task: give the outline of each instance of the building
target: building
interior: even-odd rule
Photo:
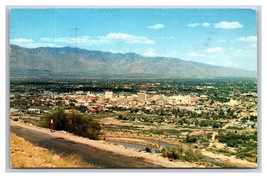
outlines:
[[[240,103],[236,100],[231,99],[229,102],[230,107],[231,106],[235,106],[239,104]]]
[[[137,100],[142,101],[146,101],[147,97],[147,96],[145,91],[141,91],[137,93]]]
[[[111,91],[105,91],[104,93],[104,97],[107,98],[112,99],[113,97],[113,92]]]
[[[41,112],[41,110],[36,108],[30,108],[26,111],[28,111],[28,113],[36,114],[40,114]]]

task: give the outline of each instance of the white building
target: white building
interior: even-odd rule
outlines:
[[[112,99],[113,97],[113,92],[111,91],[105,91],[104,96],[106,98]]]
[[[231,99],[229,102],[230,107],[231,106],[234,106],[239,104],[240,103],[236,100]]]

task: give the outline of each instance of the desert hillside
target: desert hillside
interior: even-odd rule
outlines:
[[[13,133],[10,133],[10,164],[11,168],[82,168],[80,167],[87,168],[91,167],[93,166],[86,163],[82,160],[82,158],[77,155],[63,155],[65,156],[55,154],[52,152],[46,149],[39,147],[36,146],[22,138]]]

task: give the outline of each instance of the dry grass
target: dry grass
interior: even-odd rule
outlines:
[[[10,133],[10,164],[11,168],[90,168],[95,167],[95,166],[88,164],[84,162],[81,156],[77,155],[68,155],[64,156],[55,154],[52,152],[44,148],[38,147],[29,142],[13,133]]]

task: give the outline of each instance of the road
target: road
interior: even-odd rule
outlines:
[[[84,161],[101,168],[198,168],[200,165],[194,163],[190,163],[182,162],[178,160],[174,161],[170,161],[166,158],[163,157],[158,154],[153,154],[142,152],[132,149],[126,148],[122,146],[110,144],[104,141],[96,141],[72,135],[67,133],[63,133],[58,131],[51,133],[49,129],[41,128],[31,125],[18,122],[10,121],[10,131],[40,147],[46,148],[55,153],[60,155],[69,154],[77,154],[83,157]],[[256,168],[257,164],[227,156],[220,154],[215,154],[201,149],[201,154],[206,157],[237,167],[244,168]]]
[[[40,147],[46,148],[53,151],[57,154],[78,154],[82,156],[85,161],[94,165],[98,166],[102,168],[157,168],[161,167],[161,166],[147,162],[140,157],[134,158],[136,157],[128,157],[108,151],[103,150],[84,144],[79,143],[59,137],[55,135],[36,131],[21,127],[17,125],[11,125],[9,130],[17,135],[17,136],[22,137]]]

